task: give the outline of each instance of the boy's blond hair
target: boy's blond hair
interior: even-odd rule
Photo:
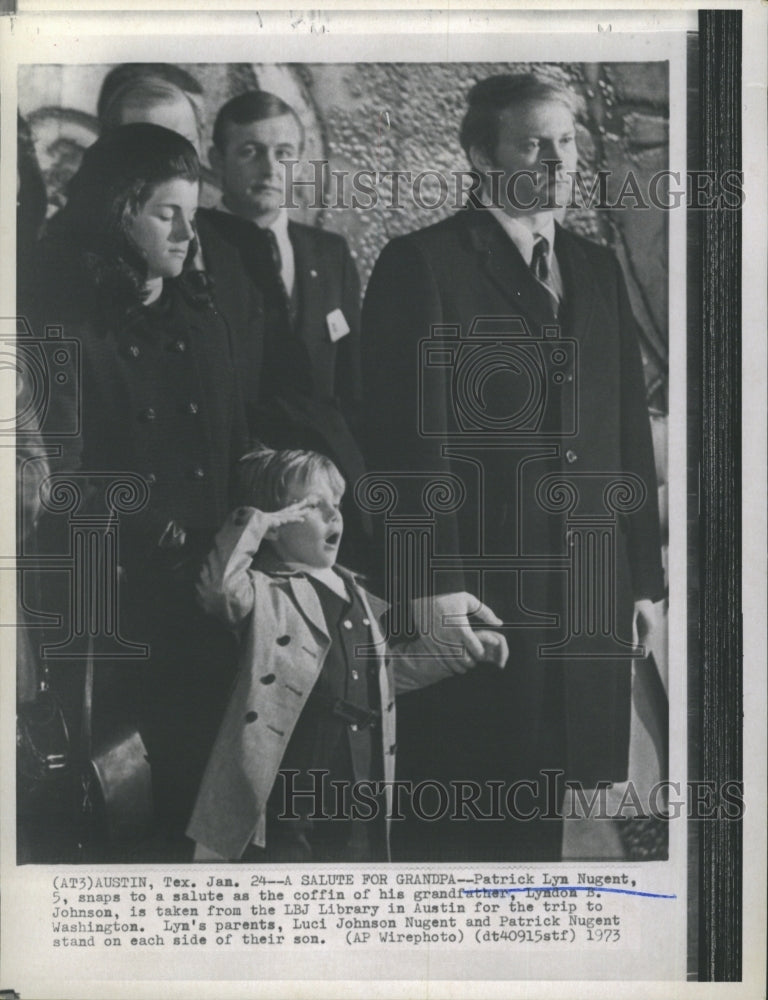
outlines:
[[[290,487],[299,484],[303,484],[319,473],[326,474],[332,486],[341,494],[345,491],[345,480],[332,460],[323,454],[307,450],[276,450],[260,445],[240,459],[238,465],[238,502],[243,505],[253,506],[265,512],[276,511],[287,504]]]

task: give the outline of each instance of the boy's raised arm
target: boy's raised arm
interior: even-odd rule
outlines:
[[[196,587],[198,601],[205,611],[231,625],[236,625],[243,621],[253,610],[255,598],[253,582],[248,572],[253,559],[272,523],[271,516],[251,507],[239,507],[231,513],[216,536],[212,548],[204,561]]]

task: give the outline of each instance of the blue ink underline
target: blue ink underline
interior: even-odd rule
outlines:
[[[536,891],[550,892],[555,891],[590,891],[604,893],[622,894],[653,898],[676,899],[676,894],[666,894],[627,889],[591,886],[544,886],[538,887],[532,886],[489,888],[463,889],[465,895],[481,894],[514,893]]]

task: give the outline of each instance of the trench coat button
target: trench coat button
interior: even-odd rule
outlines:
[[[141,352],[137,345],[130,345],[128,349],[129,355],[133,358],[138,358]]]
[[[370,620],[366,617],[365,616],[362,620],[362,624],[367,627],[370,626]]]
[[[356,681],[359,680],[359,674],[357,670],[353,669],[351,672],[351,676],[352,680]]]
[[[275,673],[270,673],[265,675],[260,678],[260,682],[264,685],[269,685],[273,683],[276,679]]]
[[[140,413],[140,419],[145,422],[153,422],[156,418],[156,412],[153,407],[148,407]]]
[[[259,714],[255,711],[248,711],[245,716],[245,720],[247,723],[251,723],[257,720]]]
[[[152,485],[157,482],[157,478],[154,473],[150,472],[145,475],[145,481],[148,485]]]
[[[280,636],[276,640],[278,645],[282,646],[286,646],[290,643],[291,639],[290,635],[285,634]]]
[[[185,353],[187,346],[186,341],[180,338],[172,344],[172,350],[177,353]]]
[[[187,404],[186,409],[187,413],[191,415],[196,415],[200,409],[198,403],[191,401]]]
[[[354,627],[351,621],[347,619],[343,621],[342,625],[346,630],[350,630]]]
[[[358,732],[358,725],[354,723],[351,723],[349,727],[351,732]]]
[[[197,480],[201,480],[205,479],[205,472],[203,468],[198,466],[191,470],[192,477]]]
[[[577,461],[578,457],[577,453],[571,449],[568,449],[565,454],[565,458],[570,465]]]

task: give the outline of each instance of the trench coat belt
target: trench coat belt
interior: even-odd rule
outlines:
[[[359,729],[374,725],[381,720],[381,711],[373,709],[367,709],[341,698],[334,698],[322,695],[318,699],[323,706],[329,708],[332,714],[348,724],[355,724]]]

